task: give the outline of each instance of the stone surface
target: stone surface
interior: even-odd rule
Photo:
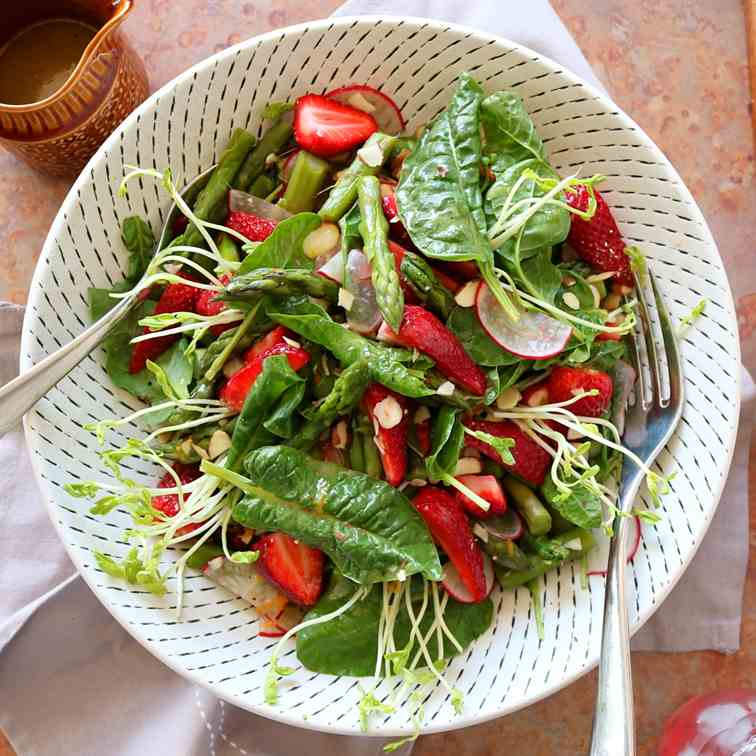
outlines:
[[[712,229],[728,271],[738,309],[744,362],[753,371],[756,366],[756,274],[753,234],[756,224],[753,144],[751,134],[744,23],[741,0],[551,0],[615,100],[649,133],[677,168],[700,205]],[[337,0],[141,0],[125,26],[139,52],[144,56],[154,90],[198,60],[242,39],[278,27],[324,16],[340,5]],[[665,718],[689,697],[717,689],[753,684],[756,672],[756,539],[751,540],[751,558],[744,611],[741,652],[728,657],[712,652],[680,654],[636,653],[634,659],[639,755],[651,756]],[[577,756],[587,752],[596,676],[591,674],[549,699],[503,719],[461,731],[421,738],[414,753],[419,756],[486,756],[516,750],[518,756]],[[0,154],[0,298],[24,303],[41,244],[67,188],[67,182],[39,176],[4,152]],[[751,491],[756,490],[756,453],[751,453]],[[0,735],[0,756],[13,754]],[[756,497],[751,493],[751,520],[756,522]]]

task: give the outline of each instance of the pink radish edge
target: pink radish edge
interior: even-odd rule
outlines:
[[[521,319],[516,323],[508,323],[503,321],[507,316],[485,282],[481,281],[477,290],[475,300],[476,315],[481,326],[492,340],[507,351],[525,359],[538,360],[548,359],[562,352],[572,333],[572,328],[545,314],[528,311],[521,311]],[[529,336],[517,333],[517,328],[523,329],[529,327],[534,330],[530,337],[531,350],[524,349],[525,345],[512,344],[518,337],[524,341]],[[556,324],[557,328],[551,335],[534,331],[538,322],[542,326]],[[508,327],[511,337],[509,342],[500,331]],[[497,325],[494,321],[495,316],[501,320]],[[492,308],[498,308],[498,313]]]
[[[640,518],[634,515],[634,519],[636,527],[634,542],[626,561],[627,564],[632,563],[638,551],[642,536],[642,527]],[[593,570],[586,573],[587,576],[601,576],[606,577],[607,573],[607,570]]]
[[[450,561],[444,565],[443,572],[442,584],[446,591],[456,600],[461,603],[473,603],[471,593],[464,584],[457,570]],[[494,580],[494,573],[493,564],[489,556],[482,552],[484,572],[486,583],[486,597],[490,594],[493,588]]]
[[[386,94],[370,86],[356,84],[342,87],[329,92],[325,96],[351,107],[363,110],[349,101],[352,95],[360,95],[374,107],[374,111],[368,113],[374,117],[381,131],[390,134],[400,134],[404,129],[406,122],[400,110],[393,100]]]

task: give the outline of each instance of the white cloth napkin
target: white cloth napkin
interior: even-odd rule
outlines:
[[[338,751],[346,756],[372,756],[381,753],[383,740],[324,735],[280,725],[228,705],[167,669],[124,632],[78,578],[45,513],[33,476],[20,429],[0,438],[0,687],[0,723],[20,756],[89,755],[97,754],[183,756],[281,756],[296,753],[318,756]],[[746,377],[746,394],[735,460],[719,510],[699,554],[666,603],[636,638],[636,648],[680,651],[707,648],[733,652],[738,646],[743,582],[747,556],[747,455],[753,411],[753,383]],[[593,83],[598,83],[582,54],[546,0],[534,0],[518,6],[516,13],[502,14],[500,4],[481,0],[461,4],[455,0],[349,0],[336,14],[406,14],[456,22],[502,34],[550,56]],[[17,371],[21,308],[0,303],[0,384],[10,379]]]

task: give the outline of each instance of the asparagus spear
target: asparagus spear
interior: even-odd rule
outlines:
[[[244,191],[248,191],[253,182],[264,172],[266,158],[271,154],[279,152],[289,140],[293,132],[292,125],[282,120],[278,120],[267,130],[256,147],[247,156],[240,168],[233,183],[233,187]]]
[[[335,303],[338,297],[338,286],[334,281],[305,269],[293,268],[259,268],[247,273],[238,275],[231,279],[224,292],[219,298],[228,301],[240,300],[247,301],[256,301],[263,295],[283,296],[303,294],[325,299]]]
[[[330,166],[327,162],[304,150],[300,150],[295,160],[291,175],[284,195],[279,202],[279,206],[294,214],[301,212],[308,212],[313,209],[317,195],[323,187],[330,170]]]
[[[552,524],[551,515],[542,503],[529,487],[512,477],[507,477],[502,481],[508,493],[512,498],[514,506],[524,519],[528,527],[529,532],[533,535],[544,535],[550,531]]]
[[[324,221],[337,222],[354,203],[357,198],[358,191],[357,186],[359,179],[364,176],[375,176],[383,164],[369,165],[358,155],[353,161],[343,172],[318,213]],[[377,132],[369,137],[363,148],[368,153],[378,148],[385,162],[395,143],[396,137]]]
[[[455,304],[453,296],[450,291],[439,282],[430,266],[419,254],[406,250],[402,259],[400,271],[405,280],[418,298],[429,308],[445,321]]]
[[[400,329],[404,308],[404,299],[394,257],[388,246],[388,224],[382,210],[379,179],[374,176],[361,176],[357,183],[360,214],[360,232],[363,238],[364,246],[363,250],[371,267],[371,276],[378,307],[389,326],[397,333]]]

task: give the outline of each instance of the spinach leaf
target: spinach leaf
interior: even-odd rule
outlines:
[[[480,118],[485,137],[487,151],[491,153],[504,154],[517,158],[531,157],[543,162],[546,158],[544,146],[530,117],[525,109],[522,98],[511,92],[499,91],[484,98],[481,103]]]
[[[549,303],[553,304],[562,284],[562,277],[559,269],[552,261],[552,251],[549,246],[535,251],[533,255],[519,265],[517,270],[516,277],[524,288],[535,296]]]
[[[403,364],[410,358],[410,354],[404,350],[393,349],[366,338],[333,321],[323,308],[305,298],[290,297],[273,303],[268,314],[272,320],[291,329],[304,338],[329,350],[346,367],[360,360],[366,360],[374,380],[408,397],[419,397],[433,395],[435,391],[424,383],[422,371],[410,368]]]
[[[437,550],[423,521],[403,494],[385,482],[331,463],[316,461],[300,450],[282,446],[269,446],[255,450],[245,458],[244,465],[252,484],[233,511],[234,519],[247,527],[282,531],[324,551],[345,576],[362,585],[420,573],[433,580],[440,580],[441,570]]]
[[[543,495],[547,503],[567,520],[582,528],[591,529],[601,526],[602,512],[601,502],[598,497],[583,486],[576,486],[569,495],[565,496],[556,486],[551,477],[547,477],[541,489]]]
[[[115,284],[112,289],[105,289],[92,287],[88,289],[88,298],[90,313],[90,319],[94,322],[111,310],[120,300],[110,296],[111,293],[122,293],[130,290],[133,286],[132,282],[128,280],[124,280]]]
[[[468,355],[478,364],[482,366],[502,366],[515,364],[522,361],[519,357],[503,349],[491,339],[481,325],[475,312],[475,308],[466,308],[455,306],[452,310],[446,325],[459,339]]]
[[[474,260],[493,264],[491,247],[485,232],[486,226],[480,187],[481,144],[480,139],[479,109],[483,90],[469,75],[463,74],[447,109],[438,116],[424,133],[417,148],[405,159],[396,193],[397,204],[402,221],[416,246],[430,258],[448,260]]]
[[[306,381],[302,380],[302,382],[292,386],[286,390],[269,416],[263,423],[264,427],[275,435],[285,439],[290,439],[294,436],[296,427],[296,413],[306,394]]]
[[[231,470],[238,469],[244,455],[249,451],[274,441],[274,430],[285,430],[293,412],[301,401],[303,394],[288,394],[301,386],[303,390],[306,381],[291,368],[286,355],[274,355],[264,360],[262,371],[255,381],[245,401],[235,426],[225,467]],[[292,399],[296,400],[298,395],[298,400],[292,409],[291,405]]]
[[[459,410],[444,405],[439,410],[433,422],[431,438],[431,454],[425,459],[427,472],[431,482],[444,481],[453,476],[459,456],[464,443],[464,429],[458,417]]]
[[[382,602],[382,586],[376,585],[364,600],[357,602],[349,611],[330,622],[303,628],[297,635],[297,657],[304,666],[313,671],[327,674],[357,676],[372,676],[375,670],[378,640],[378,631]],[[462,604],[450,598],[444,614],[445,623],[463,649],[488,629],[493,618],[493,606],[490,598],[478,604]],[[315,607],[305,616],[305,620],[317,618],[337,609],[346,602],[357,588],[335,572],[327,591]],[[411,624],[403,603],[394,625],[394,637],[397,648],[403,649],[409,643]],[[427,635],[432,624],[433,612],[428,608],[420,624],[422,635]],[[440,657],[436,637],[434,633],[427,644],[432,659]],[[455,647],[447,640],[444,644],[444,657],[449,658],[457,654]],[[419,610],[419,601],[414,600],[417,590],[413,592],[414,611]]]
[[[124,219],[121,228],[122,241],[130,253],[127,272],[127,279],[135,282],[142,276],[154,254],[155,246],[155,238],[149,225],[139,216],[131,216]]]
[[[297,214],[280,222],[270,236],[249,252],[239,268],[237,274],[243,274],[259,268],[304,268],[311,271],[314,266],[313,261],[304,255],[302,247],[305,237],[312,231],[319,227],[321,220],[317,214],[304,212]]]

